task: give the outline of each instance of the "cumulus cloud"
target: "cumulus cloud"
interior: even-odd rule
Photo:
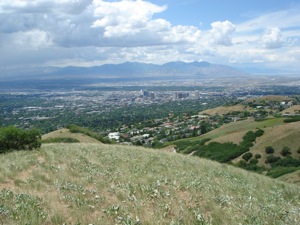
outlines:
[[[211,41],[216,44],[219,45],[229,46],[232,45],[232,35],[235,31],[236,27],[234,24],[227,20],[222,22],[220,21],[214,22],[211,24],[212,28],[210,32]]]
[[[160,63],[178,60],[186,61],[199,60],[205,60],[220,63],[228,56],[232,62],[244,61],[260,62],[280,60],[279,54],[271,51],[288,49],[281,46],[296,46],[300,44],[295,40],[299,35],[299,14],[281,11],[268,14],[257,17],[240,24],[235,24],[229,20],[211,22],[211,28],[207,30],[200,30],[199,27],[185,24],[174,24],[166,19],[158,16],[169,9],[165,4],[143,0],[9,0],[0,0],[0,68],[6,67],[20,62],[22,66],[29,64],[48,65],[95,65],[105,63],[118,63],[126,61],[134,61]],[[286,55],[293,54],[287,51]],[[287,55],[286,59],[291,59]]]
[[[104,32],[103,37],[107,38],[130,38],[132,43],[136,42],[137,46],[144,45],[158,45],[171,43],[192,42],[196,42],[199,38],[201,33],[198,28],[191,26],[174,26],[168,21],[164,19],[153,19],[153,15],[164,11],[168,8],[166,5],[160,6],[142,0],[132,1],[108,2],[100,0],[94,0],[93,5],[95,6],[94,13],[94,17],[97,18],[93,23],[91,27],[94,28],[103,28]]]
[[[129,35],[134,35],[148,28],[149,23],[153,22],[157,24],[162,22],[162,20],[156,21],[151,21],[152,17],[155,13],[159,13],[166,10],[166,6],[158,6],[151,3],[139,0],[137,1],[128,1],[124,0],[119,2],[108,2],[100,0],[94,0],[93,3],[95,7],[94,11],[94,15],[97,19],[92,25],[93,28],[102,27],[105,29],[104,36],[107,37],[117,37]],[[164,24],[167,23],[163,20]]]
[[[265,48],[270,49],[281,48],[285,41],[285,39],[282,34],[280,29],[276,27],[269,29],[267,29],[261,39],[262,42]]]

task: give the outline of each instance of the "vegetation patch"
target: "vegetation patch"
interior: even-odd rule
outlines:
[[[107,138],[105,138],[98,133],[96,132],[94,132],[86,128],[81,127],[73,124],[70,125],[67,126],[67,128],[71,131],[69,132],[76,133],[81,133],[91,137],[103,143],[104,143],[108,144],[112,142]]]
[[[286,174],[292,173],[300,169],[298,168],[300,167],[277,167],[275,168],[274,168],[267,173],[267,175],[273,178],[277,178]]]
[[[77,143],[81,142],[77,139],[69,137],[58,137],[54,138],[50,138],[42,140],[42,143],[46,144],[47,143]]]
[[[250,147],[253,146],[253,142],[255,141],[257,137],[259,137],[263,135],[264,131],[258,128],[255,132],[251,131],[247,132],[243,138],[243,141],[238,145],[230,142],[224,143],[212,142],[207,145],[201,144],[203,145],[193,145],[193,151],[195,151],[194,155],[218,161],[218,162],[225,163],[229,162],[232,160],[249,151]],[[190,144],[187,142],[183,142],[179,143],[179,149],[183,149],[185,144]],[[192,147],[190,146],[185,150],[188,150]],[[246,157],[249,159],[248,160],[252,157],[251,153],[251,157]],[[185,153],[184,151],[181,152]]]
[[[289,123],[296,122],[300,121],[300,116],[295,116],[295,117],[284,119],[284,123]]]
[[[9,127],[0,127],[0,153],[4,153],[9,151],[12,150],[30,150],[40,148],[41,144],[41,135],[39,130],[35,129],[28,130],[24,130],[11,126],[7,126]]]
[[[44,224],[44,222],[48,216],[44,207],[44,204],[41,198],[34,197],[24,193],[18,194],[6,189],[0,190],[0,223],[3,224]]]

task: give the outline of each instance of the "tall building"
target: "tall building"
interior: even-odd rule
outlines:
[[[200,92],[197,90],[196,92],[195,90],[195,94],[194,92],[195,98],[196,100],[200,99]]]

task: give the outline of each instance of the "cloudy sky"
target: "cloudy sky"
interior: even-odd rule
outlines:
[[[160,64],[172,61],[205,61],[232,66],[250,71],[254,68],[259,71],[274,73],[280,73],[299,74],[300,66],[300,0],[294,0],[201,0],[117,0],[113,1],[105,0],[0,0],[0,76],[8,71],[15,71],[52,66],[91,66],[129,61],[152,63]]]

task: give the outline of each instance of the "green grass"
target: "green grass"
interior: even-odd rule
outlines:
[[[21,151],[0,155],[0,224],[149,224],[266,224],[300,224],[300,187],[281,182],[230,166],[194,157],[178,154],[167,153],[138,147],[75,143],[77,144],[51,144],[43,145],[40,151],[25,152]]]
[[[54,138],[50,138],[42,140],[43,145],[44,144],[49,143],[77,143],[81,142],[77,139],[68,137],[58,137]]]

